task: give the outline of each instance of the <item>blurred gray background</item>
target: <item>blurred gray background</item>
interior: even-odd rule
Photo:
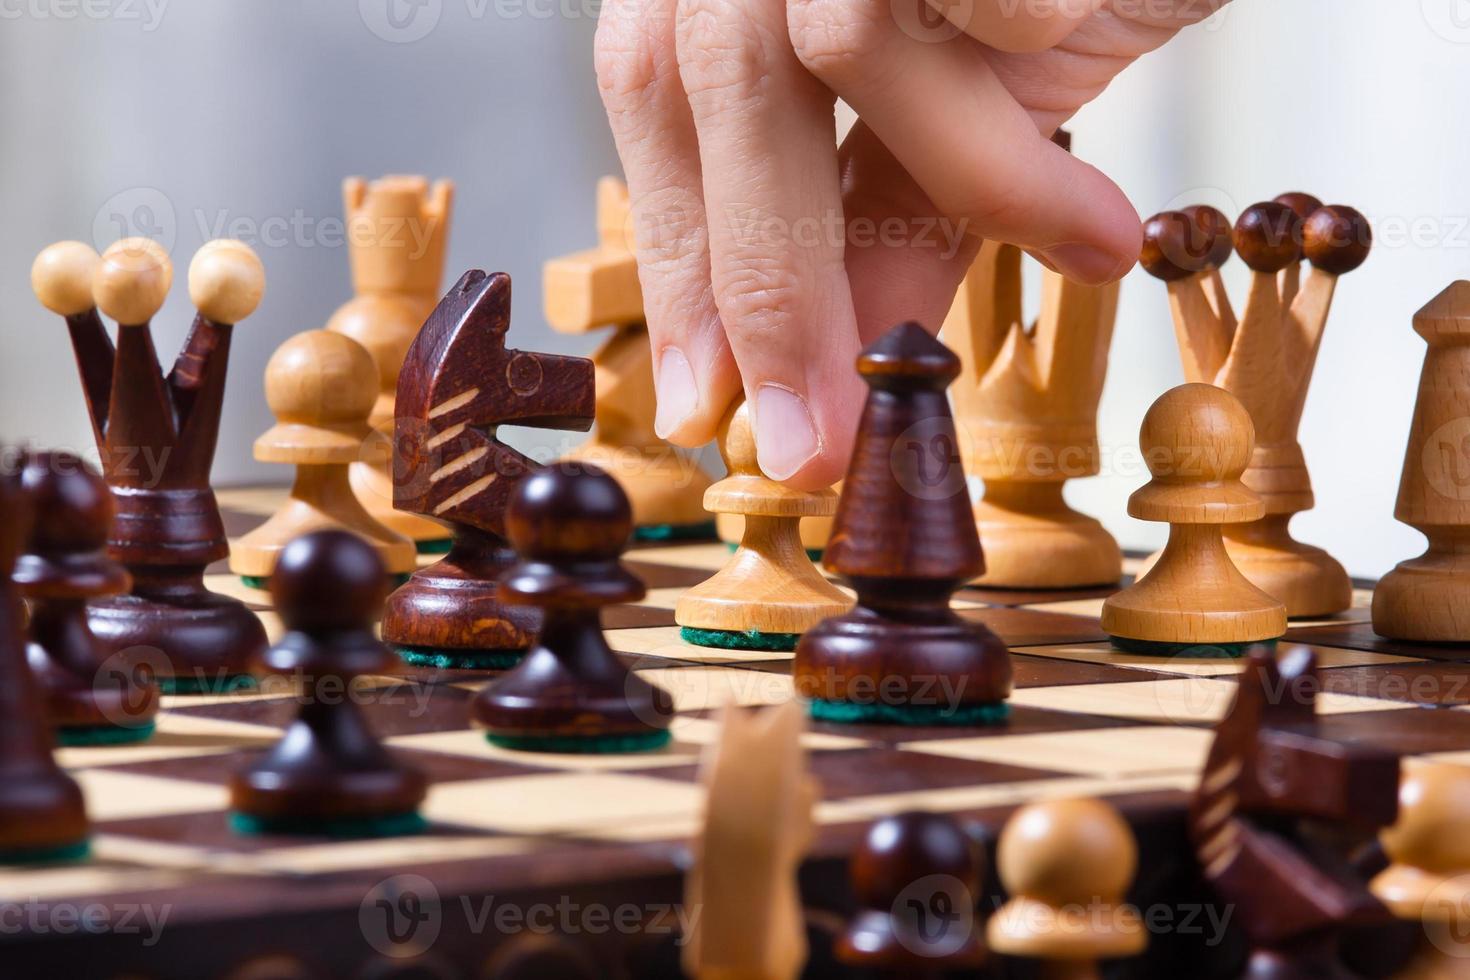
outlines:
[[[454,178],[458,188],[446,270],[451,280],[468,267],[506,270],[516,281],[516,346],[587,354],[600,338],[555,335],[541,319],[540,266],[545,259],[594,244],[594,184],[599,174],[619,172],[590,67],[597,0],[3,0],[0,14],[0,213],[6,217],[0,253],[0,437],[90,451],[90,435],[64,329],[31,295],[27,274],[36,251],[55,239],[79,238],[102,248],[124,233],[158,236],[176,257],[176,290],[155,324],[162,356],[171,360],[191,316],[182,274],[199,243],[223,235],[249,240],[266,264],[265,302],[239,330],[216,473],[218,484],[287,480],[287,473],[251,460],[250,443],[271,423],[260,386],[272,349],[293,333],[318,327],[351,294],[340,222],[342,176],[404,172]],[[1301,432],[1319,503],[1293,525],[1300,538],[1327,546],[1357,575],[1376,575],[1421,548],[1422,539],[1391,516],[1423,347],[1410,325],[1413,312],[1470,267],[1470,133],[1461,104],[1470,88],[1470,0],[1236,0],[1220,15],[1129,70],[1073,123],[1075,150],[1117,179],[1142,215],[1186,203],[1211,202],[1233,216],[1248,204],[1296,188],[1361,208],[1375,224],[1376,252],[1339,290]],[[1125,498],[1143,479],[1134,454],[1138,421],[1153,398],[1181,379],[1163,285],[1136,271],[1126,281],[1101,415],[1106,472],[1068,487],[1073,503],[1103,519],[1129,547],[1156,546],[1165,529],[1126,518]],[[1243,300],[1242,263],[1229,268]]]

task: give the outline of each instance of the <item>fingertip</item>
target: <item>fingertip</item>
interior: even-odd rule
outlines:
[[[1088,244],[1069,244],[1050,249],[1044,253],[1048,264],[1067,279],[1084,285],[1101,286],[1121,279],[1136,263],[1139,252],[1137,248],[1121,252]]]
[[[1092,241],[1070,243],[1043,250],[1037,256],[1045,264],[1071,281],[1090,286],[1099,286],[1115,282],[1127,274],[1137,263],[1143,247],[1143,228],[1135,216],[1134,220],[1123,219],[1100,229],[1100,234]]]
[[[784,385],[769,382],[756,385],[752,400],[758,459],[764,474],[795,489],[811,491],[828,488],[846,475],[866,389],[852,366],[844,378],[819,384],[802,394]]]
[[[951,5],[934,0],[927,0],[930,6],[966,33],[990,47],[1009,54],[1035,54],[1056,47],[1081,26],[1093,13],[1093,4],[1062,3],[1055,0],[1034,0],[1024,10],[1004,5],[980,4],[962,8],[970,14],[964,21],[958,20],[958,11]]]
[[[810,463],[786,479],[779,481],[793,489],[810,492],[828,489],[846,476],[846,454],[840,456],[835,453],[822,453],[812,459]]]
[[[655,434],[663,440],[685,448],[699,448],[714,438],[722,418],[739,392],[739,381],[731,365],[720,363],[729,359],[727,351],[722,358],[717,355],[714,363],[699,370],[679,346],[666,346],[657,353],[654,367],[655,389]]]
[[[1044,150],[1063,171],[1055,186],[1066,186],[1071,206],[1057,216],[1057,231],[1063,235],[1062,243],[1041,249],[1057,270],[1070,279],[1088,285],[1101,285],[1121,279],[1136,264],[1143,246],[1143,223],[1136,210],[1117,184],[1096,168],[1049,144]]]

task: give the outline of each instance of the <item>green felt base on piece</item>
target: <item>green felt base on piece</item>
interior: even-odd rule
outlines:
[[[1237,659],[1245,655],[1253,646],[1275,647],[1278,638],[1274,638],[1238,643],[1210,644],[1195,644],[1149,641],[1110,635],[1109,639],[1116,648],[1128,652],[1142,655],[1165,658],[1210,659]]]
[[[616,754],[655,751],[669,744],[671,736],[667,729],[637,734],[587,737],[577,736],[510,736],[487,732],[485,736],[488,742],[499,747],[518,751],[573,754]]]
[[[476,670],[507,670],[517,665],[524,656],[525,650],[437,650],[421,648],[394,646],[394,650],[403,661],[413,666],[435,668],[443,670],[457,669]]]
[[[804,549],[806,554],[811,561],[816,564],[820,564],[824,553],[824,549],[815,549],[810,548]],[[726,542],[726,547],[728,551],[732,553],[739,549],[738,543],[730,542]]]
[[[437,539],[416,541],[416,549],[418,553],[426,555],[435,554],[447,554],[451,549],[453,542],[452,538]]]
[[[777,633],[764,633],[755,630],[741,631],[722,630],[681,627],[680,637],[690,644],[706,647],[740,650],[784,652],[794,651],[799,639],[799,634]]]
[[[16,851],[0,851],[0,865],[6,865],[68,863],[84,860],[90,856],[90,840],[84,839],[80,841],[49,847]]]
[[[223,694],[255,687],[259,681],[251,675],[227,675],[229,676],[207,678],[193,677],[158,677],[157,681],[161,694],[172,695]]]
[[[369,838],[407,836],[423,833],[428,822],[417,812],[412,812],[361,818],[341,818],[318,821],[300,817],[280,818],[263,818],[233,810],[229,815],[229,823],[232,830],[243,835],[308,835],[338,838]]]
[[[915,726],[978,726],[1002,724],[1009,715],[1009,705],[1004,702],[986,702],[954,706],[865,703],[843,702],[815,699],[809,702],[809,713],[814,720],[844,724],[881,724]]]
[[[241,576],[241,582],[249,588],[264,591],[269,591],[269,577],[249,576]],[[412,573],[400,573],[392,576],[394,588],[400,587],[409,581]]]
[[[657,542],[707,540],[716,537],[716,526],[714,520],[695,524],[662,524],[644,525],[636,527],[633,533],[633,540],[641,542]]]
[[[150,722],[140,726],[129,726],[109,725],[85,727],[59,728],[55,731],[58,745],[65,747],[75,747],[129,744],[145,741],[153,735],[156,727],[154,723]]]

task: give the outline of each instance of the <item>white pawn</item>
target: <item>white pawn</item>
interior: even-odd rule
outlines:
[[[1470,768],[1447,764],[1417,766],[1407,771],[1400,785],[1398,821],[1380,834],[1384,849],[1393,864],[1372,881],[1371,890],[1396,917],[1425,926],[1421,949],[1409,966],[1394,976],[1400,980],[1464,980],[1470,976],[1470,943],[1465,932],[1470,925],[1470,816]]]
[[[233,544],[230,569],[251,584],[260,585],[271,575],[280,552],[295,538],[316,531],[339,528],[356,534],[376,550],[391,575],[409,574],[416,568],[416,549],[412,540],[386,527],[369,514],[351,490],[348,466],[386,454],[388,445],[373,438],[368,418],[378,394],[378,370],[372,357],[362,345],[342,334],[321,330],[299,334],[278,347],[266,368],[266,398],[279,423],[256,441],[254,452],[257,461],[296,464],[296,478],[288,501],[265,523]]]
[[[1169,541],[1152,568],[1136,582],[1104,601],[1100,626],[1119,647],[1147,654],[1174,655],[1205,644],[1235,653],[1254,643],[1274,640],[1286,632],[1287,620],[1284,604],[1253,585],[1235,567],[1225,547],[1222,526],[1259,520],[1265,512],[1261,497],[1240,481],[1253,453],[1254,431],[1250,416],[1235,395],[1212,385],[1193,383],[1175,387],[1153,402],[1140,428],[1140,447],[1153,479],[1130,496],[1128,510],[1135,519],[1170,523]]]
[[[1046,980],[1098,980],[1098,960],[1133,956],[1143,952],[1148,940],[1136,910],[1123,902],[1137,867],[1137,845],[1129,826],[1112,806],[1099,800],[1078,798],[1036,802],[1017,811],[1005,825],[997,849],[997,867],[1003,886],[1012,899],[988,922],[987,937],[990,948],[997,953],[1041,960]]]
[[[816,569],[801,542],[800,519],[834,515],[838,501],[831,489],[812,492],[791,489],[764,476],[759,468],[748,406],[743,401],[727,415],[721,430],[721,451],[730,474],[709,488],[703,500],[708,512],[744,515],[744,527],[740,546],[718,573],[684,593],[676,603],[675,618],[686,640],[706,646],[773,651],[793,651],[799,635],[825,619],[848,612],[853,602]]]

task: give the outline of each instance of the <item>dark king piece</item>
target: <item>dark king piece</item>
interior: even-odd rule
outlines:
[[[32,268],[32,285],[43,305],[66,318],[107,482],[117,505],[107,551],[133,574],[133,587],[126,595],[96,598],[88,607],[92,629],[107,648],[150,663],[166,692],[217,690],[243,680],[248,662],[267,645],[263,624],[242,602],[207,591],[203,583],[204,567],[229,555],[228,541],[210,482],[222,408],[233,324],[253,313],[264,289],[264,273],[258,258],[241,241],[217,240],[205,244],[190,263],[188,292],[199,311],[183,350],[167,378],[162,373],[148,323],[167,297],[173,276],[169,256],[155,243],[144,238],[115,242],[100,259],[90,247],[78,242],[61,242],[42,251]],[[99,310],[118,322],[116,346],[103,326]]]

